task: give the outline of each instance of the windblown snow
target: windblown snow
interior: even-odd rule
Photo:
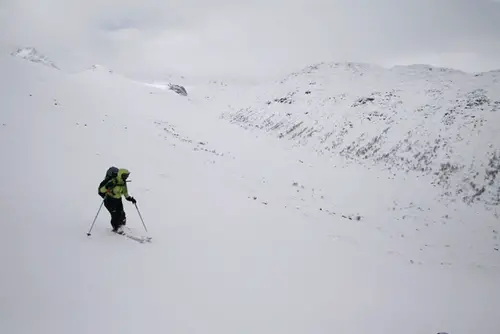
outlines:
[[[105,334],[168,333],[276,333],[415,334],[445,332],[451,334],[496,333],[500,327],[499,177],[499,72],[472,74],[420,65],[387,69],[365,64],[317,64],[272,83],[242,85],[215,80],[189,87],[189,96],[127,79],[99,66],[72,75],[4,54],[0,59],[1,75],[0,152],[3,161],[0,176],[0,211],[2,215],[0,295],[0,333]],[[113,165],[131,170],[129,191],[136,199],[153,243],[141,244],[110,232],[109,213],[100,211],[90,238],[86,235],[101,203],[96,189],[108,167]],[[134,205],[124,202],[128,226],[139,235],[146,235]]]

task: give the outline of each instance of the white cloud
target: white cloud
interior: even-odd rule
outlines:
[[[183,72],[190,74],[249,75],[287,71],[316,61],[345,60],[371,62],[382,64],[417,62],[456,67],[468,70],[485,70],[500,67],[500,5],[486,0],[290,0],[212,0],[186,0],[182,1],[138,0],[69,1],[63,0],[4,0],[0,5],[0,18],[1,40],[12,45],[33,45],[54,59],[62,67],[79,68],[94,63],[106,64],[118,71],[141,76],[151,76],[170,71]]]

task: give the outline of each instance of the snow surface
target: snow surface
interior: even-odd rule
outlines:
[[[0,295],[0,333],[94,334],[163,333],[276,333],[415,334],[445,332],[452,334],[497,333],[500,326],[500,276],[497,232],[500,228],[488,210],[458,201],[450,206],[435,200],[441,191],[415,175],[350,163],[343,156],[319,154],[306,145],[293,146],[260,131],[246,131],[223,118],[236,103],[250,102],[259,86],[240,86],[238,91],[216,82],[195,87],[187,97],[131,81],[105,71],[87,71],[72,75],[11,57],[0,57],[2,76],[0,83],[0,155],[3,161],[0,176],[0,211],[2,215]],[[130,194],[135,196],[154,243],[142,244],[110,233],[109,214],[102,210],[90,238],[86,234],[100,204],[96,187],[111,164],[131,170]],[[129,227],[140,233],[145,233],[134,206],[125,201]]]

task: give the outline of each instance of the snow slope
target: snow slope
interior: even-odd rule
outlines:
[[[412,177],[420,177],[434,186],[441,192],[436,199],[445,202],[461,201],[470,204],[478,203],[478,210],[488,209],[495,220],[500,219],[500,146],[497,137],[500,120],[500,71],[474,74],[443,68],[438,68],[424,65],[402,66],[386,69],[372,65],[359,63],[323,63],[314,65],[292,74],[273,84],[252,93],[259,97],[250,101],[243,99],[225,110],[223,117],[246,128],[258,129],[290,142],[295,146],[305,146],[321,155],[344,157],[348,162],[388,170],[393,174],[406,174]]]
[[[342,158],[319,156],[304,147],[286,150],[279,140],[240,129],[219,118],[222,103],[233,104],[249,92],[235,93],[225,100],[206,98],[208,94],[229,94],[211,86],[197,87],[186,97],[130,81],[105,71],[87,71],[72,75],[9,56],[0,57],[2,76],[0,83],[0,155],[3,161],[0,176],[0,211],[2,215],[0,295],[0,333],[123,333],[420,333],[494,333],[499,327],[500,293],[496,228],[489,215],[458,204],[449,208],[432,200],[440,192],[422,181],[397,174],[389,178],[384,171],[346,163]],[[135,196],[154,243],[141,244],[110,233],[108,212],[101,211],[91,238],[85,236],[100,204],[95,188],[110,165],[131,169],[130,193]],[[135,208],[125,201],[129,227],[144,234]]]

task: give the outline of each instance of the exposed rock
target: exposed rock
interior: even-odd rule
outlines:
[[[189,95],[188,94],[185,88],[186,87],[184,87],[180,85],[172,84],[170,83],[168,86],[170,90],[174,91],[175,92],[180,95],[185,96]]]
[[[59,70],[59,68],[50,60],[45,56],[37,51],[35,48],[31,47],[27,47],[23,48],[19,48],[15,51],[11,53],[12,56],[19,57],[32,62],[41,64],[48,67]]]

